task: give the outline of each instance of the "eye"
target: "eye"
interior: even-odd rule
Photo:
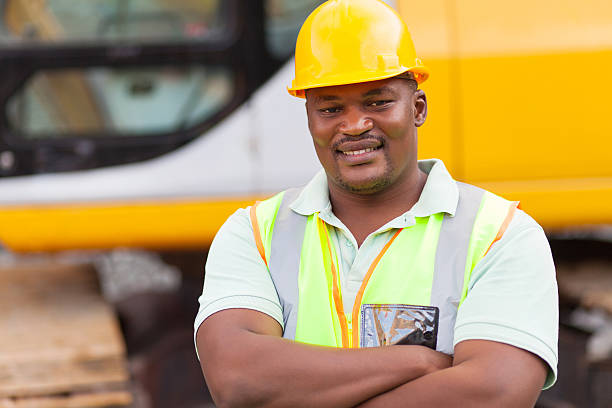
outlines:
[[[368,106],[373,107],[384,107],[393,102],[392,100],[376,100],[368,103]]]
[[[337,113],[341,111],[341,107],[327,107],[325,108],[318,109],[320,110],[318,111],[324,114],[333,114]]]

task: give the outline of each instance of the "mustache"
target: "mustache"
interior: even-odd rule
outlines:
[[[331,147],[335,150],[338,150],[340,145],[344,143],[351,142],[357,142],[367,140],[375,140],[381,143],[381,145],[384,144],[384,138],[380,136],[374,135],[369,133],[365,133],[358,136],[347,136],[340,139],[333,143]]]

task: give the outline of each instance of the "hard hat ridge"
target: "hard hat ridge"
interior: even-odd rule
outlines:
[[[428,78],[428,71],[417,57],[408,29],[398,14],[391,7],[379,0],[330,0],[321,5],[306,19],[298,36],[295,57],[295,78],[288,90],[291,95],[304,98],[306,89],[371,81],[389,78],[408,71],[412,72],[418,84]]]

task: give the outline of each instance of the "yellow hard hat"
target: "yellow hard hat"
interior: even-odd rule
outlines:
[[[417,82],[421,83],[429,77],[428,70],[417,57],[409,31],[400,16],[390,6],[379,0],[331,0],[324,3],[314,10],[304,23],[298,36],[295,54],[295,78],[288,90],[291,95],[304,98],[306,89],[365,82],[390,78],[406,72],[412,72]]]

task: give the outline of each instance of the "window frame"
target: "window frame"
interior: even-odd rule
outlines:
[[[8,151],[14,155],[16,163],[10,168],[0,168],[0,177],[89,169],[138,162],[163,155],[203,135],[212,127],[236,110],[273,71],[280,66],[281,61],[274,60],[267,51],[265,41],[263,0],[223,0],[224,12],[227,17],[227,24],[224,37],[220,41],[150,42],[127,41],[120,44],[112,43],[94,44],[88,41],[63,43],[9,43],[0,49],[0,77],[5,78],[0,84],[0,153]],[[197,65],[227,67],[234,80],[233,96],[218,112],[207,119],[192,126],[164,133],[112,134],[101,132],[85,134],[71,133],[69,137],[39,133],[36,138],[27,138],[26,133],[12,128],[8,118],[8,103],[13,95],[19,92],[36,73],[41,71],[100,67],[111,68],[147,68],[163,66],[186,67]],[[249,66],[249,70],[239,70],[243,66]]]

